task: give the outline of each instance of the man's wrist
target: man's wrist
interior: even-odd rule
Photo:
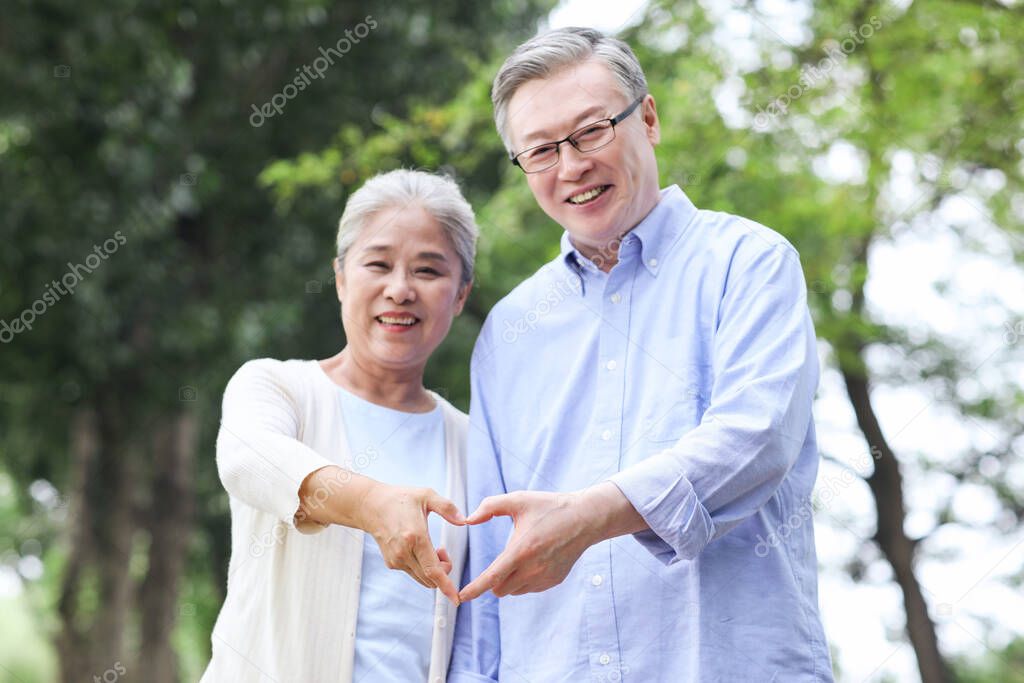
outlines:
[[[588,521],[587,534],[590,545],[619,536],[638,532],[650,528],[619,488],[612,482],[606,481],[580,491],[577,500],[580,510]]]

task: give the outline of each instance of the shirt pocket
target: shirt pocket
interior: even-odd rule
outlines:
[[[677,441],[699,424],[708,407],[708,398],[706,389],[702,387],[701,380],[707,376],[707,368],[694,367],[686,370],[686,374],[671,378],[665,378],[643,413],[643,418],[640,425],[642,439],[650,444],[665,447]]]
[[[699,424],[707,404],[700,387],[697,383],[688,382],[666,400],[660,401],[651,406],[641,424],[644,440],[650,444],[665,447],[677,441]]]
[[[696,333],[673,335],[652,335],[645,340],[642,351],[637,354],[636,376],[642,379],[631,398],[639,403],[638,443],[649,445],[649,450],[660,450],[672,444],[698,425],[709,403],[711,382],[711,368],[701,352],[703,342]]]

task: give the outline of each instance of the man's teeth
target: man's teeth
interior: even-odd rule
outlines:
[[[569,201],[574,204],[582,204],[591,201],[604,192],[607,188],[607,186],[601,186],[571,197],[570,196]]]
[[[385,324],[394,324],[410,326],[418,321],[414,318],[398,318],[386,316],[377,316],[379,321]]]

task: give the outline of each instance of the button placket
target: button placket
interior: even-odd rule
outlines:
[[[595,449],[586,466],[589,477],[587,485],[599,484],[618,471],[621,461],[623,406],[625,387],[624,359],[628,346],[629,306],[632,283],[643,263],[634,252],[631,258],[628,253],[610,273],[600,297],[595,297],[601,318],[596,383],[592,421],[596,434]],[[590,548],[582,557],[579,568],[582,581],[590,584],[584,605],[589,659],[593,680],[608,676],[608,664],[616,661],[621,648],[616,625],[614,593],[611,580],[611,543],[604,542]]]

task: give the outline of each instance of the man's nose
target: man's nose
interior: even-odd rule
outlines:
[[[592,167],[593,163],[589,155],[582,153],[575,148],[570,143],[566,142],[561,145],[558,166],[558,177],[563,180],[576,180]]]

